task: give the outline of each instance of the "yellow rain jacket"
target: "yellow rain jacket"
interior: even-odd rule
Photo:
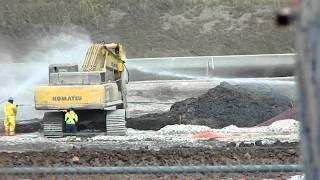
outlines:
[[[16,105],[8,102],[6,102],[4,106],[4,110],[5,118],[4,123],[6,134],[13,135],[15,134],[16,119],[17,109]]]
[[[67,112],[65,115],[65,120],[66,124],[74,124],[78,122],[78,118],[77,114],[73,111],[69,111],[71,112]]]
[[[4,110],[5,116],[16,116],[17,112],[17,110],[16,105],[8,102],[6,102],[4,106]]]

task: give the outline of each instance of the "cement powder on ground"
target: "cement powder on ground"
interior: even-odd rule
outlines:
[[[234,125],[231,125],[221,129],[216,129],[217,131],[222,132],[258,132],[256,133],[261,132],[259,133],[266,132],[298,132],[299,130],[299,122],[293,119],[288,119],[284,120],[281,120],[273,123],[269,126],[258,127],[244,128],[240,128]]]
[[[183,125],[169,125],[162,128],[158,131],[160,134],[164,134],[164,135],[168,134],[172,135],[173,134],[193,134],[197,133],[204,132],[212,131],[212,129],[206,126],[196,125],[187,125],[181,124]]]
[[[216,146],[216,144],[234,142],[238,144],[242,142],[247,143],[253,143],[260,140],[265,144],[275,143],[275,141],[288,142],[299,142],[299,122],[291,119],[287,120],[282,120],[266,127],[259,127],[243,128],[232,125],[221,129],[213,129],[206,126],[192,125],[169,125],[157,131],[150,130],[146,131],[137,130],[128,128],[127,131],[127,136],[107,136],[102,133],[91,138],[84,138],[79,142],[67,142],[67,138],[61,138],[51,139],[43,137],[41,133],[36,133],[18,134],[12,137],[2,136],[0,138],[0,147],[4,152],[8,145],[10,147],[24,147],[31,151],[32,146],[40,146],[36,148],[41,150],[52,147],[42,147],[42,144],[48,144],[51,146],[70,148],[75,144],[82,147],[91,146],[102,146],[111,148],[138,149],[142,147],[148,147],[152,149],[157,149],[161,148],[182,146],[187,147],[207,147]],[[192,135],[202,132],[213,132],[222,136],[224,138],[219,138],[209,143],[205,141],[192,139]],[[23,151],[23,149],[19,149],[13,148],[14,151]]]
[[[269,126],[268,127],[272,129],[278,130],[285,131],[297,130],[299,127],[299,122],[293,119],[286,119],[288,120],[283,120],[277,121],[273,123]]]
[[[282,136],[282,140],[288,139],[288,141],[296,141],[298,137],[299,123],[298,121],[291,119],[283,120],[276,122],[269,126],[263,127],[259,127],[243,128],[232,125],[221,129],[213,129],[206,126],[194,125],[168,125],[164,127],[157,131],[148,130],[148,131],[135,130],[130,128],[127,131],[127,136],[115,136],[113,137],[102,135],[97,136],[91,139],[94,141],[100,141],[123,140],[127,141],[142,140],[165,140],[180,141],[189,142],[193,141],[191,138],[192,134],[195,134],[203,132],[214,132],[226,137],[221,139],[223,141],[246,141],[251,142],[250,139],[251,137],[253,141],[261,139],[262,140],[264,139],[273,140],[269,143],[273,142]],[[270,141],[265,141],[266,144]]]

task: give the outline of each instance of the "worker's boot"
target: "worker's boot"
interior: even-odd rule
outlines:
[[[15,132],[14,131],[10,131],[9,134],[9,136],[15,136]]]
[[[5,136],[9,136],[9,130],[5,129]]]

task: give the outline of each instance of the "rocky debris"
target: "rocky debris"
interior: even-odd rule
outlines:
[[[239,127],[251,127],[261,123],[293,107],[293,103],[291,99],[275,91],[269,85],[252,83],[232,85],[226,82],[222,82],[219,86],[211,89],[206,93],[196,98],[190,98],[173,104],[168,112],[162,113],[144,115],[136,118],[130,118],[127,122],[127,127],[136,129],[147,130],[158,130],[167,125],[178,124],[181,116],[183,125],[184,124],[205,125],[214,128],[222,128],[231,125],[235,125]]]
[[[81,159],[77,156],[74,156],[71,160],[73,162],[77,162]]]

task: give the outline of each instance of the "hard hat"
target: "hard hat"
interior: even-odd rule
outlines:
[[[70,105],[69,104],[68,109],[75,109],[75,106],[74,105]]]
[[[8,101],[13,101],[14,99],[14,97],[10,96],[8,99]]]

